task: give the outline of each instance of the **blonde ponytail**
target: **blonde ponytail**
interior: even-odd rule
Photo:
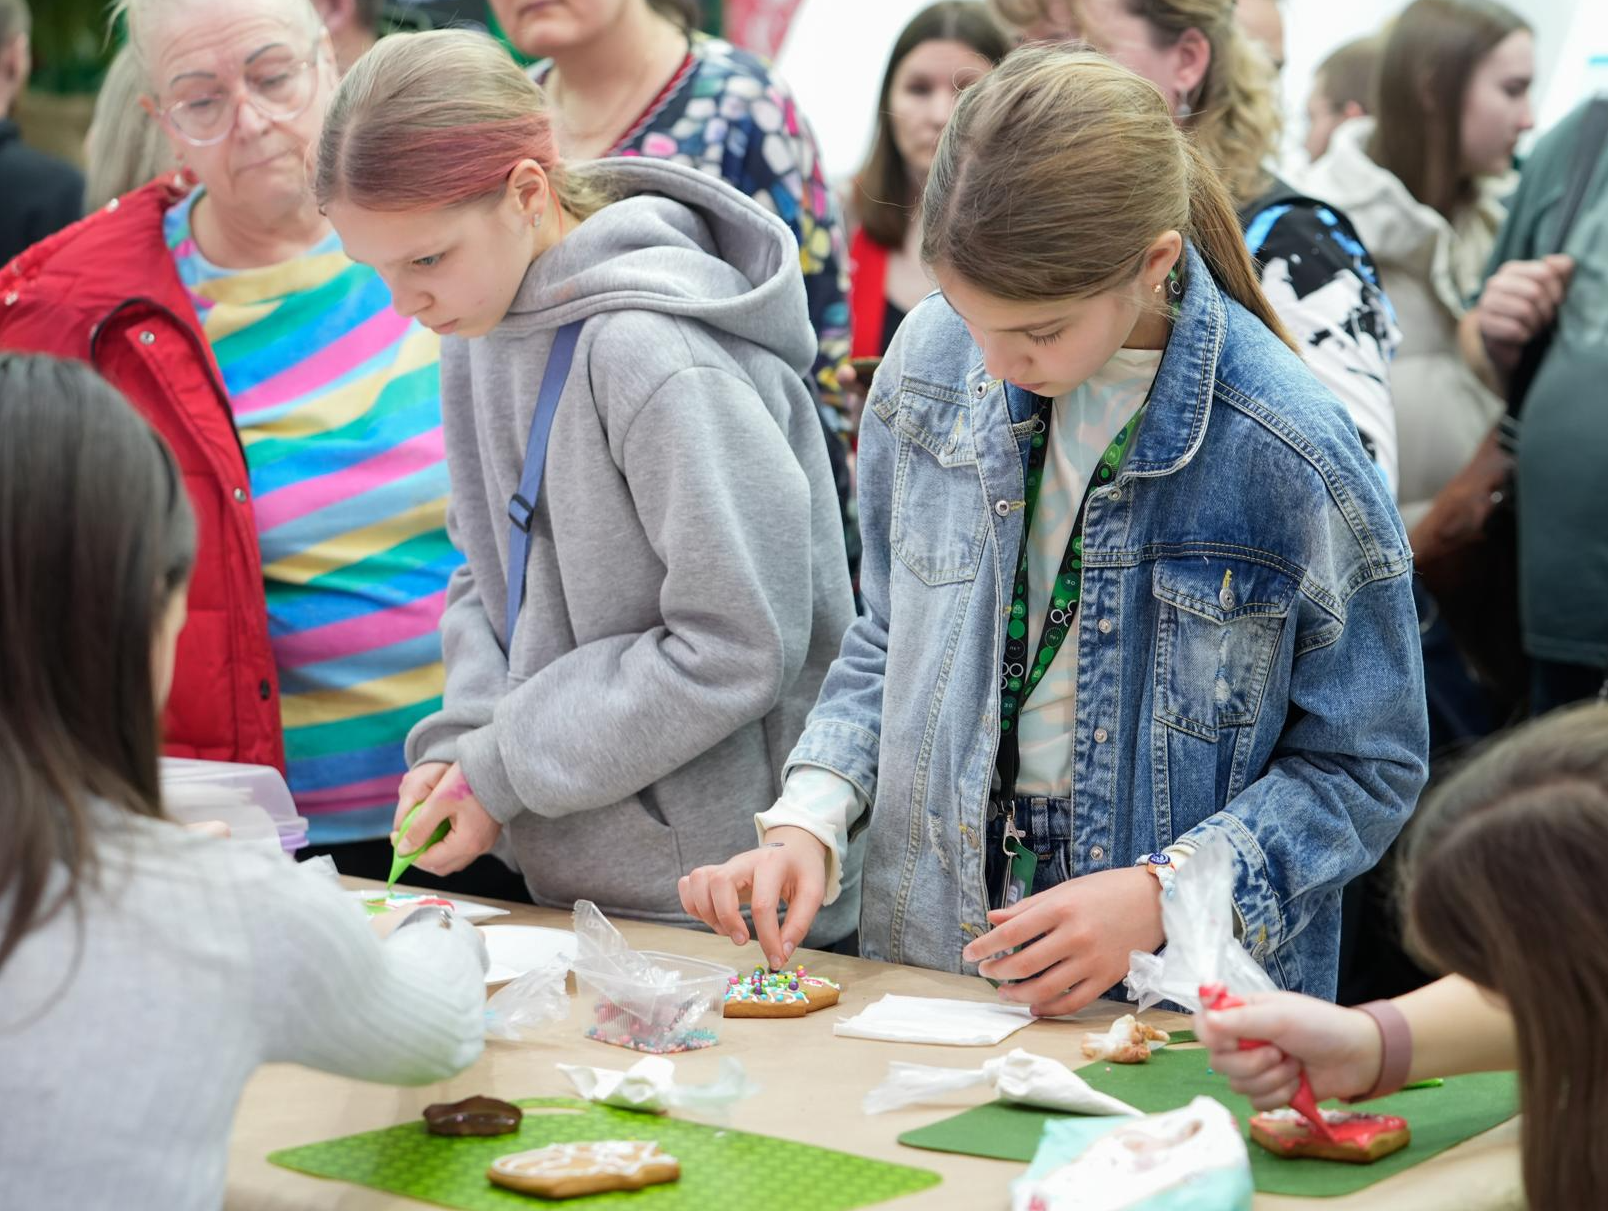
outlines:
[[[1223,181],[1194,143],[1186,138],[1183,143],[1187,159],[1190,194],[1190,223],[1192,240],[1220,288],[1258,318],[1284,343],[1299,354],[1300,349],[1261,289],[1259,273],[1248,251],[1236,208]]]
[[[939,144],[922,201],[922,256],[999,298],[1021,302],[1090,297],[1132,281],[1157,236],[1176,229],[1194,244],[1222,289],[1265,323],[1284,343],[1293,344],[1262,292],[1229,195],[1217,173],[1174,122],[1165,100],[1152,83],[1095,53],[1058,45],[1020,48],[961,96]]]

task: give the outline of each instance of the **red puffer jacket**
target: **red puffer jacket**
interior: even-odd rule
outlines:
[[[140,189],[20,254],[0,271],[0,349],[40,352],[87,361],[137,407],[170,444],[182,470],[198,522],[198,558],[188,600],[189,619],[179,641],[174,683],[165,722],[166,748],[171,755],[284,766],[277,680],[269,640],[260,555],[245,457],[217,365],[163,238],[163,215],[186,191],[171,175]]]

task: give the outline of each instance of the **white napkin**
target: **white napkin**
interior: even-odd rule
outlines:
[[[559,1064],[557,1068],[568,1077],[581,1097],[594,1102],[626,1109],[663,1114],[668,1108],[668,1095],[674,1083],[674,1063],[666,1057],[650,1055],[626,1070]]]
[[[1035,1020],[1026,1006],[887,994],[855,1016],[834,1024],[835,1036],[898,1042],[969,1046],[994,1046]]]
[[[867,1094],[862,1105],[866,1114],[874,1114],[929,1100],[940,1094],[977,1085],[993,1084],[997,1096],[1006,1101],[1052,1110],[1091,1115],[1138,1115],[1142,1112],[1117,1099],[1095,1090],[1063,1064],[1018,1048],[973,1070],[934,1067],[900,1062],[891,1062],[887,1079]]]
[[[756,1095],[760,1088],[748,1079],[741,1062],[734,1057],[722,1058],[717,1079],[707,1085],[682,1085],[675,1083],[675,1063],[665,1056],[648,1056],[625,1070],[558,1064],[557,1068],[568,1077],[582,1098],[605,1105],[651,1113],[664,1113],[672,1109],[722,1113],[733,1103]]]

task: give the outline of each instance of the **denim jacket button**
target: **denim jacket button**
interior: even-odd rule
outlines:
[[[1002,498],[995,502],[994,509],[997,515],[1001,517],[1008,516],[1010,509],[1010,504],[1008,500]]]
[[[1097,844],[1092,846],[1089,851],[1089,855],[1091,859],[1098,862],[1104,858],[1105,854],[1104,848]]]
[[[1095,741],[1102,744],[1106,742],[1109,738],[1109,733],[1104,727],[1097,727],[1093,734]]]
[[[1113,625],[1110,619],[1103,618],[1098,621],[1097,626],[1098,631],[1104,635],[1109,635],[1113,629]]]
[[[1224,610],[1234,610],[1236,603],[1236,598],[1234,592],[1226,586],[1221,589],[1219,596],[1219,603]]]

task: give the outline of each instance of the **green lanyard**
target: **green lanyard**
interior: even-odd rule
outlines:
[[[1026,834],[1015,826],[1014,797],[1020,758],[1016,726],[1024,702],[1043,677],[1066,638],[1081,596],[1082,556],[1082,528],[1087,505],[1094,492],[1113,480],[1148,403],[1148,398],[1112,439],[1090,477],[1056,578],[1033,664],[1027,667],[1028,537],[1038,498],[1047,450],[1048,417],[1054,401],[1042,399],[1036,408],[1026,485],[1023,533],[1014,586],[1001,681],[1001,735],[997,768],[1001,783],[1000,797],[1005,814],[1003,852],[1007,859],[1002,868],[995,908],[1009,907],[1032,891],[1038,857],[1020,844]]]
[[[1081,597],[1083,523],[1090,498],[1115,478],[1124,454],[1144,414],[1148,398],[1111,440],[1092,474],[1080,504],[1052,590],[1033,663],[1027,665],[1028,565],[1028,538],[1039,495],[1047,451],[1047,434],[1052,400],[1042,399],[1036,410],[1026,483],[1023,533],[1015,579],[1002,668],[1000,726],[1002,734],[1013,734],[1025,700],[1040,682],[1066,638]]]

